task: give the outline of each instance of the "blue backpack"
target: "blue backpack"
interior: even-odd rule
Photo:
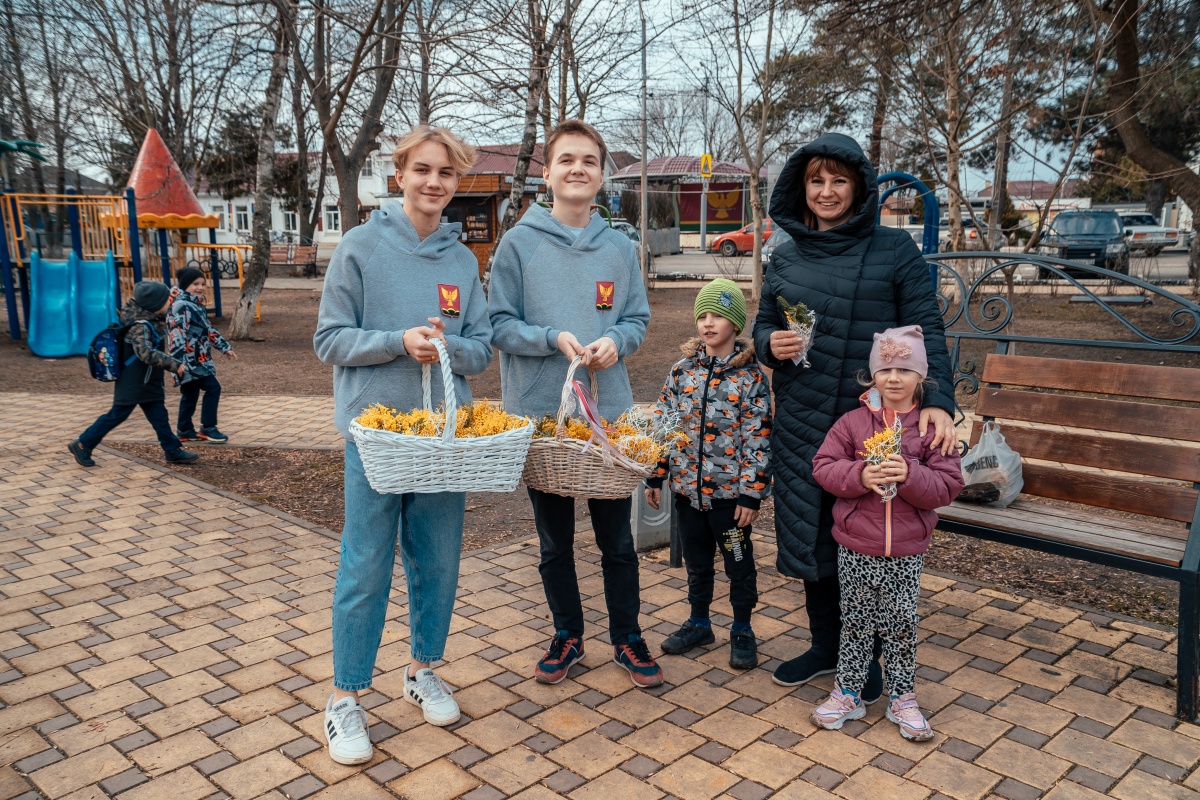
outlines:
[[[92,378],[104,382],[112,382],[118,379],[123,369],[129,366],[138,358],[132,352],[123,362],[120,356],[127,327],[114,323],[102,330],[93,338],[87,353],[88,367]],[[151,324],[143,320],[138,320],[143,324],[149,324],[152,336],[156,342],[160,339]]]

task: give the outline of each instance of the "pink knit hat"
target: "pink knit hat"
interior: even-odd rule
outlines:
[[[917,372],[923,380],[928,375],[928,365],[922,329],[918,324],[896,328],[892,328],[875,334],[869,361],[869,367],[872,375],[882,370],[892,368],[902,368]]]

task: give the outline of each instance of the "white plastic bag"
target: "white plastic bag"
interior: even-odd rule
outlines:
[[[995,421],[989,421],[984,424],[979,441],[962,460],[962,467],[966,485],[957,499],[999,507],[1007,507],[1020,493],[1023,487],[1022,466],[1019,455],[1008,446]]]

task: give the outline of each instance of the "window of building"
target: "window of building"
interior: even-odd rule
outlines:
[[[326,231],[335,232],[340,231],[340,211],[337,205],[326,205],[324,213],[324,227]]]
[[[249,231],[251,228],[251,223],[249,207],[245,205],[238,205],[234,207],[235,227],[236,231]]]
[[[283,227],[285,231],[291,231],[293,232],[298,230],[298,217],[296,212],[286,211],[283,214]]]
[[[367,157],[364,162],[360,173],[362,177],[369,177],[373,176],[373,158]]]
[[[226,227],[226,220],[225,207],[222,205],[214,205],[216,204],[210,206],[212,213],[218,217],[218,229],[224,230]]]

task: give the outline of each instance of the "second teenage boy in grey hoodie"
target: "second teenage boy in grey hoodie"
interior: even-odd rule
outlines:
[[[596,373],[599,413],[611,422],[634,404],[624,360],[640,347],[651,315],[636,254],[630,241],[589,208],[601,185],[605,148],[603,139],[593,126],[573,119],[560,125],[546,138],[544,176],[554,195],[553,212],[533,205],[502,241],[494,259],[489,296],[493,343],[500,354],[503,402],[507,411],[537,419],[557,413],[569,363],[576,354]],[[574,499],[529,489],[541,550],[539,570],[557,632],[535,671],[536,680],[557,684],[584,655],[584,620],[574,560]],[[627,669],[637,687],[661,685],[663,673],[650,655],[640,632],[638,564],[630,530],[631,500],[587,500],[602,563],[610,635],[616,662]]]

